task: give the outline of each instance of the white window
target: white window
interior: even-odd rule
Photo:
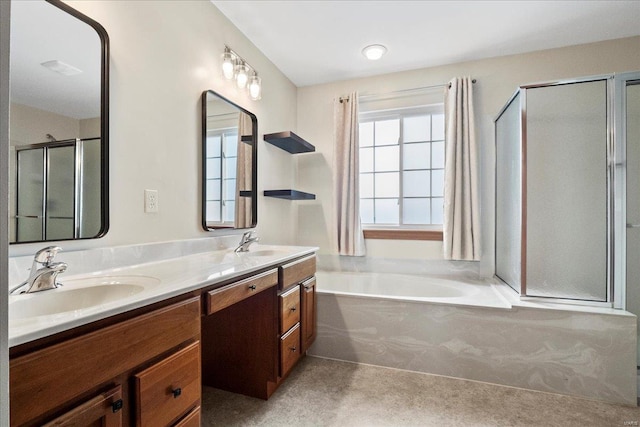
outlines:
[[[444,114],[442,105],[361,113],[359,119],[360,214],[363,225],[388,226],[407,228],[427,228],[431,225],[441,225],[443,216],[444,163],[445,154],[444,141]]]
[[[233,223],[235,214],[236,169],[238,134],[237,128],[213,130],[207,132],[206,157],[206,219],[207,223]]]

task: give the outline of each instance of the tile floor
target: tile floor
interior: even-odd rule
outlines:
[[[640,409],[554,394],[526,390],[451,378],[318,358],[308,356],[296,366],[287,380],[267,402],[207,387],[203,388],[203,426],[454,426],[598,426],[640,426]]]

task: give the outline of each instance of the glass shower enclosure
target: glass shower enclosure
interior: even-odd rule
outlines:
[[[625,143],[617,127],[630,114],[620,107],[620,100],[628,95],[619,88],[624,76],[607,75],[520,86],[495,118],[496,166],[496,214],[495,245],[496,275],[524,298],[548,298],[560,301],[626,309],[623,295],[633,292],[628,284],[640,278],[639,271],[632,274],[624,271],[625,265],[640,265],[639,260],[625,262],[630,251],[624,246],[625,234],[632,232],[625,225],[625,217],[635,217],[640,224],[640,200],[632,213],[623,209],[624,203],[637,199],[638,182],[633,183],[633,197],[623,192],[625,177],[631,177],[633,172],[627,170]],[[636,142],[637,162],[640,170],[640,142]]]
[[[90,139],[76,139],[28,145],[16,147],[14,163],[15,187],[13,193],[12,221],[10,221],[10,237],[12,242],[27,242],[47,240],[61,240],[93,237],[99,232],[101,224],[100,211],[100,137]]]

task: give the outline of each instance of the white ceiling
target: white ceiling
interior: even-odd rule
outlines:
[[[11,102],[26,105],[77,119],[100,117],[101,61],[101,45],[99,36],[93,28],[58,8],[43,1],[13,1],[11,6],[10,87]],[[51,71],[39,64],[52,60],[58,60],[82,70],[81,74],[66,76]]]
[[[421,68],[611,39],[640,35],[640,1],[482,1],[277,1],[210,0],[298,87],[398,71]],[[389,48],[387,53],[380,61],[367,61],[361,53],[362,48],[376,42]]]

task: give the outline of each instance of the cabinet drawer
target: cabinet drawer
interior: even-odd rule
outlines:
[[[200,427],[201,421],[201,406],[194,408],[191,412],[175,424],[174,423],[174,427]]]
[[[280,333],[283,334],[300,321],[300,287],[295,287],[280,296],[281,324],[281,328]]]
[[[104,427],[117,427],[122,426],[122,387],[119,385],[112,389],[80,405],[50,422],[43,425],[43,427],[62,427],[85,426],[91,426],[96,425]]]
[[[135,375],[136,397],[136,417],[137,425],[155,427],[166,426],[199,402],[201,389],[200,368],[200,345],[198,341],[179,351],[139,373]]]
[[[219,311],[278,284],[278,279],[277,270],[274,269],[253,277],[207,292],[206,310],[208,315]]]
[[[297,260],[279,267],[279,279],[280,289],[285,289],[300,282],[305,279],[314,275],[316,270],[316,258],[314,254],[310,256]]]
[[[300,357],[300,324],[297,324],[281,338],[280,349],[281,360],[280,361],[281,376],[285,376],[294,365]]]

